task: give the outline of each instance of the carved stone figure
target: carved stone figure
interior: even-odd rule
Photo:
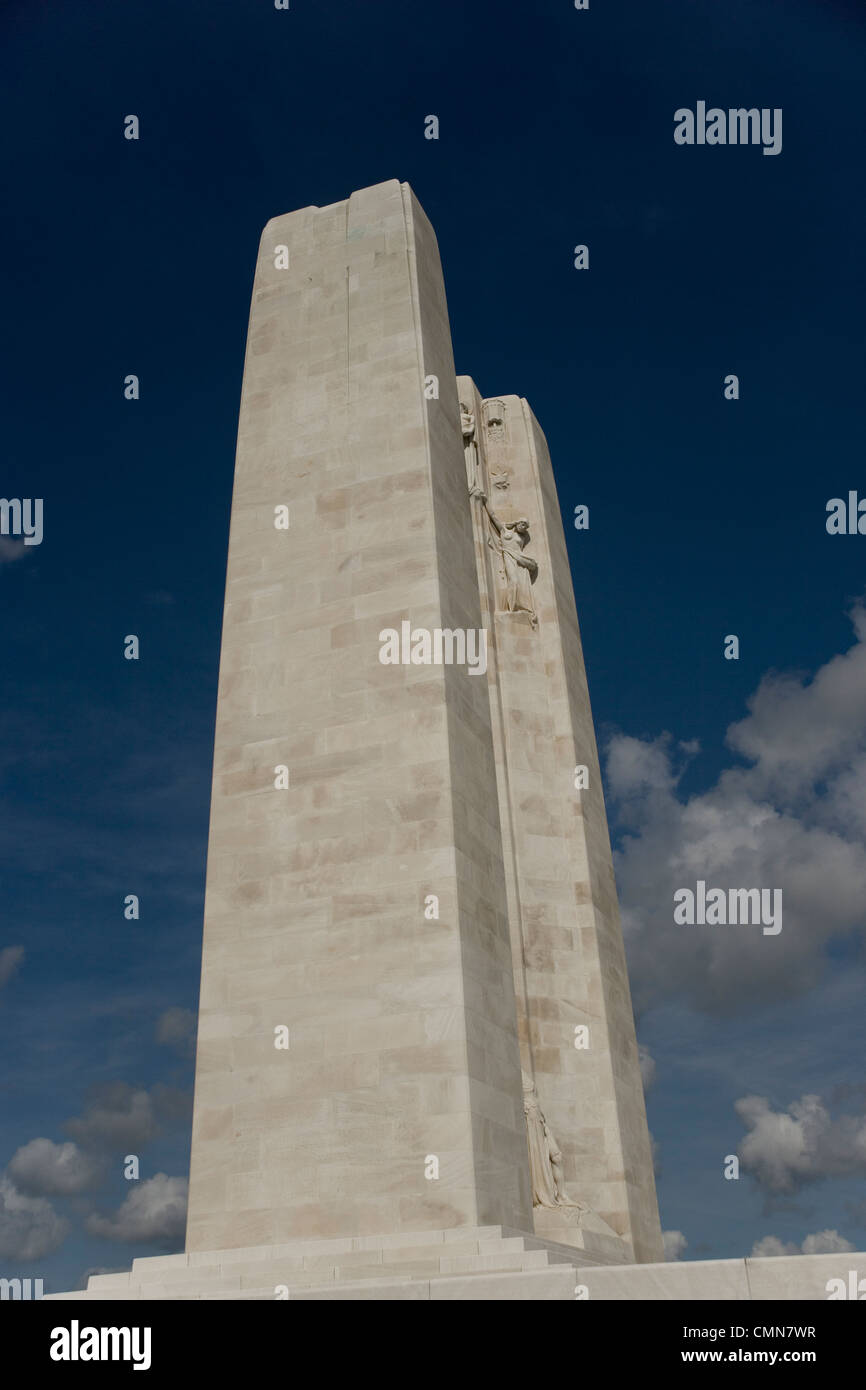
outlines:
[[[571,1199],[566,1191],[561,1165],[562,1155],[550,1131],[540,1106],[534,1081],[523,1071],[522,1075],[524,1112],[526,1119],[533,1201],[533,1207],[568,1207],[583,1208],[584,1204]]]
[[[520,518],[512,523],[505,523],[499,520],[490,508],[485,494],[479,491],[478,495],[490,520],[492,531],[487,543],[498,554],[500,562],[500,577],[503,589],[503,607],[506,612],[530,614],[532,628],[537,627],[538,623],[531,589],[538,575],[538,563],[523,553],[530,539],[529,524],[527,518]]]
[[[499,400],[490,400],[485,403],[484,407],[488,437],[491,441],[502,442],[506,439],[505,416],[505,404]]]
[[[470,497],[477,495],[481,492],[478,450],[476,435],[476,423],[474,414],[470,410],[468,405],[460,401],[462,435],[463,435],[468,487]]]
[[[497,400],[488,400],[482,407],[487,436],[489,477],[493,488],[500,491],[506,491],[510,485],[510,472],[503,464],[500,447],[506,442],[505,407],[504,402]]]

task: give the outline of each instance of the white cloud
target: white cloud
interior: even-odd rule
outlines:
[[[852,613],[856,639],[849,651],[828,661],[809,682],[796,676],[767,675],[748,702],[749,715],[728,728],[727,745],[751,764],[728,768],[708,790],[680,800],[677,789],[693,746],[664,735],[651,741],[616,735],[607,750],[607,786],[624,838],[615,862],[636,1007],[678,999],[718,1015],[806,992],[820,979],[829,943],[863,934],[866,912],[866,608]],[[782,889],[782,932],[764,936],[760,925],[684,926],[673,922],[674,891],[694,887],[700,878],[710,887]]]
[[[683,1254],[689,1243],[682,1232],[675,1230],[663,1231],[664,1258],[666,1262],[673,1262],[681,1260]]]
[[[802,1242],[802,1254],[848,1253],[855,1250],[856,1246],[843,1237],[834,1229],[829,1229],[808,1235]]]
[[[845,1253],[853,1251],[856,1247],[834,1230],[826,1230],[806,1236],[800,1247],[794,1242],[785,1242],[772,1235],[767,1236],[756,1242],[751,1251],[751,1258],[762,1258],[806,1254]]]
[[[656,1080],[656,1063],[646,1046],[639,1044],[638,1048],[639,1062],[643,1087],[645,1093],[649,1090]]]
[[[20,1193],[8,1177],[0,1176],[0,1256],[17,1260],[36,1260],[58,1249],[69,1232],[69,1223],[55,1212],[50,1203],[43,1198],[31,1198]]]
[[[799,1255],[801,1251],[799,1246],[792,1242],[785,1242],[773,1235],[769,1235],[754,1243],[750,1253],[752,1258],[761,1258],[794,1255]]]
[[[4,986],[13,976],[25,954],[23,946],[17,945],[3,948],[0,952],[0,989]]]
[[[818,1095],[803,1095],[789,1106],[787,1112],[772,1110],[766,1098],[752,1095],[735,1101],[735,1109],[749,1131],[738,1148],[742,1169],[752,1175],[760,1187],[769,1194],[794,1193],[806,1184],[830,1177],[866,1174],[866,1115],[843,1114],[834,1119]]]
[[[152,1178],[136,1184],[117,1212],[108,1218],[93,1212],[87,1219],[86,1226],[91,1234],[118,1241],[166,1244],[182,1242],[185,1230],[188,1184],[186,1179],[169,1177],[161,1172]]]
[[[37,1138],[18,1149],[7,1166],[7,1172],[20,1192],[31,1196],[74,1195],[93,1187],[102,1175],[101,1165],[71,1142],[57,1144],[46,1138]]]

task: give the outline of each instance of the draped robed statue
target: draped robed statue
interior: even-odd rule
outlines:
[[[515,613],[527,613],[530,617],[532,627],[537,627],[538,623],[532,591],[538,572],[537,562],[523,552],[530,540],[529,523],[525,517],[510,523],[502,522],[490,508],[486,494],[478,491],[477,495],[485,510],[493,529],[488,543],[499,557],[505,611]]]
[[[566,1207],[584,1208],[584,1204],[572,1199],[566,1190],[562,1168],[562,1154],[549,1128],[541,1108],[533,1079],[523,1070],[522,1075],[524,1112],[526,1120],[532,1187],[533,1207]]]

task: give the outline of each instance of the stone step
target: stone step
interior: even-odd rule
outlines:
[[[426,1259],[402,1260],[393,1264],[367,1260],[364,1252],[355,1252],[362,1257],[346,1265],[321,1263],[321,1257],[312,1257],[309,1266],[299,1268],[282,1260],[253,1262],[248,1265],[229,1265],[222,1269],[167,1269],[146,1280],[130,1275],[95,1275],[88,1283],[88,1294],[109,1297],[134,1296],[149,1297],[152,1289],[175,1289],[179,1298],[187,1295],[184,1291],[213,1292],[248,1289],[252,1287],[269,1287],[273,1298],[276,1286],[284,1285],[291,1290],[316,1285],[374,1280],[436,1279],[445,1276],[482,1274],[547,1268],[563,1261],[542,1249],[529,1251],[519,1248],[521,1241],[509,1240],[506,1248],[495,1253],[477,1253],[448,1256],[437,1254]]]
[[[413,1280],[403,1284],[390,1280],[343,1283],[302,1289],[291,1295],[292,1301],[408,1300],[413,1301],[573,1301],[575,1297],[576,1271],[568,1266],[556,1265],[551,1267],[509,1272],[478,1272],[474,1274],[439,1278],[428,1281]]]
[[[399,1238],[356,1238],[351,1244],[363,1242],[363,1249],[348,1248],[350,1241],[298,1242],[283,1246],[265,1246],[210,1253],[210,1261],[193,1263],[188,1255],[150,1257],[134,1261],[131,1274],[93,1275],[88,1287],[95,1292],[129,1287],[189,1282],[225,1287],[222,1281],[229,1276],[240,1276],[240,1287],[249,1283],[251,1275],[277,1283],[299,1282],[301,1276],[319,1271],[324,1283],[332,1278],[351,1279],[355,1270],[363,1271],[363,1277],[408,1274],[418,1277],[455,1273],[473,1269],[530,1267],[571,1259],[556,1249],[548,1251],[544,1242],[516,1234],[503,1237],[499,1228],[476,1228],[474,1232],[464,1228],[460,1241],[454,1232],[403,1233]]]
[[[132,1274],[93,1275],[89,1282],[86,1296],[102,1300],[214,1298],[248,1297],[258,1289],[259,1295],[274,1299],[276,1287],[285,1286],[291,1299],[308,1289],[344,1286],[426,1284],[456,1277],[479,1278],[497,1274],[528,1273],[570,1266],[570,1259],[529,1237],[513,1236],[490,1240],[486,1231],[484,1238],[471,1242],[444,1241],[415,1247],[403,1245],[385,1249],[274,1257],[274,1247],[259,1247],[260,1259],[232,1260],[223,1265],[187,1266],[172,1257],[155,1257],[134,1262]]]
[[[424,1266],[423,1272],[437,1273],[455,1258],[478,1258],[483,1256],[518,1255],[526,1253],[522,1238],[495,1241],[487,1240],[406,1246],[384,1250],[373,1249],[330,1255],[313,1254],[302,1256],[271,1258],[227,1262],[219,1267],[224,1271],[250,1274],[271,1269],[307,1271],[317,1270],[328,1271],[335,1270],[338,1278],[350,1277],[353,1269],[376,1268],[397,1273],[415,1266]],[[182,1277],[183,1271],[173,1270],[170,1277]]]
[[[133,1267],[147,1265],[149,1269],[194,1266],[224,1265],[235,1260],[246,1261],[285,1257],[349,1254],[366,1251],[385,1250],[399,1250],[406,1247],[418,1248],[478,1241],[498,1241],[504,1238],[522,1238],[523,1233],[516,1231],[504,1232],[501,1226],[465,1227],[340,1238],[304,1239],[272,1245],[264,1245],[166,1256],[148,1257],[135,1261]]]
[[[590,1252],[578,1246],[565,1244],[540,1233],[528,1234],[508,1228],[502,1228],[504,1238],[519,1236],[524,1240],[527,1249],[543,1248],[572,1264],[578,1264],[583,1267],[594,1266],[620,1265],[624,1264],[622,1243],[609,1249],[602,1251],[598,1245]]]
[[[155,1284],[142,1291],[140,1287],[95,1292],[80,1290],[62,1294],[46,1295],[42,1301],[64,1301],[111,1302],[190,1301],[249,1300],[274,1301],[274,1289],[202,1289],[197,1286],[160,1286]]]
[[[323,1283],[315,1280],[289,1288],[289,1301],[370,1300],[448,1301],[502,1299],[574,1299],[575,1269],[562,1265],[509,1270],[478,1269],[449,1276],[416,1277],[375,1277]],[[155,1284],[91,1291],[49,1296],[80,1301],[239,1301],[275,1301],[273,1284],[226,1288],[197,1284],[192,1280],[186,1283]]]
[[[866,1287],[866,1252],[757,1259],[735,1259],[614,1267],[556,1258],[563,1250],[544,1251],[554,1260],[546,1267],[492,1272],[476,1267],[475,1272],[425,1278],[387,1273],[374,1266],[372,1277],[324,1280],[318,1271],[303,1271],[297,1276],[307,1282],[289,1288],[290,1300],[484,1300],[575,1300],[575,1286],[585,1286],[592,1300],[768,1301],[821,1301],[826,1299],[829,1279],[841,1278],[856,1286]],[[93,1276],[93,1288],[45,1295],[45,1301],[251,1300],[275,1302],[274,1283],[255,1275],[241,1287],[242,1275],[235,1274],[235,1287],[223,1288],[209,1280],[197,1281],[195,1269],[189,1268],[187,1280],[130,1284],[126,1275]]]
[[[537,1236],[497,1226],[453,1228],[334,1239],[304,1239],[281,1244],[148,1257],[134,1261],[131,1272],[91,1276],[87,1291],[77,1291],[69,1297],[111,1300],[275,1297],[275,1288],[284,1285],[295,1298],[312,1289],[419,1285],[466,1278],[471,1281],[496,1276],[534,1274],[555,1270],[572,1278],[576,1264],[587,1265],[584,1253]]]

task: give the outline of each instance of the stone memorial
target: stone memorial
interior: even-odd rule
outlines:
[[[408,185],[390,180],[326,208],[310,207],[271,220],[263,231],[253,289],[237,445],[216,720],[186,1252],[135,1261],[131,1274],[92,1276],[87,1290],[54,1298],[524,1299],[821,1297],[833,1256],[665,1264],[608,829],[570,569],[554,479],[544,436],[526,401],[515,395],[483,399],[471,378],[455,374],[443,277],[434,232]],[[866,1256],[842,1259],[865,1275]]]

